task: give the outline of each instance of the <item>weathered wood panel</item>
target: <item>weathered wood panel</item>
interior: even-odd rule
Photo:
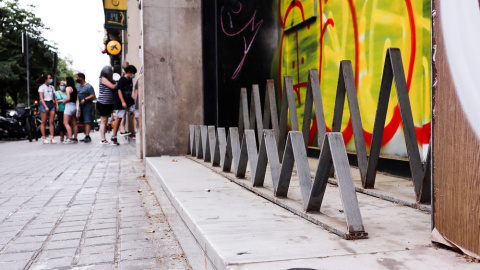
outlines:
[[[457,73],[452,71],[453,67],[458,68],[458,63],[453,66],[453,62],[461,59],[452,59],[449,49],[448,38],[444,24],[447,16],[452,16],[452,10],[441,10],[441,1],[435,0],[433,4],[433,52],[434,56],[433,69],[434,74],[433,81],[433,146],[432,150],[433,160],[433,216],[434,226],[445,239],[472,255],[480,256],[480,145],[479,136],[475,132],[475,125],[468,121],[468,112],[462,106],[459,95],[468,93],[467,89],[459,89]],[[472,28],[462,33],[472,35],[479,35],[478,28]],[[479,78],[470,78],[476,83],[477,91],[480,87]],[[467,72],[470,68],[466,62],[463,67]],[[480,124],[480,115],[476,115],[479,119],[476,125]],[[463,1],[454,4],[463,5]],[[474,27],[465,24],[465,28]],[[466,50],[461,47],[457,50]]]

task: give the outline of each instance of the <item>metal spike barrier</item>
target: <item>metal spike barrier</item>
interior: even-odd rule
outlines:
[[[422,163],[417,145],[417,141],[411,108],[400,49],[396,48],[389,48],[387,51],[382,79],[379,99],[375,121],[370,153],[369,165],[367,170],[366,185],[373,187],[376,175],[376,171],[384,128],[392,82],[394,79],[397,92],[398,101],[401,117],[407,151],[417,202],[422,203],[430,202],[431,194],[430,187],[424,188],[426,183],[430,184],[430,179],[426,180],[424,167],[428,167]],[[427,159],[427,164],[431,161]]]
[[[339,132],[342,118],[345,99],[345,94],[347,94],[358,162],[363,188],[374,188],[376,173],[380,152],[392,83],[394,80],[398,99],[410,167],[414,185],[414,191],[416,195],[416,199],[418,203],[426,203],[430,202],[431,197],[429,176],[424,168],[430,161],[430,155],[427,155],[427,159],[425,165],[421,161],[420,154],[418,148],[410,102],[408,93],[400,50],[397,48],[389,48],[387,51],[381,85],[379,99],[376,113],[369,158],[367,154],[355,85],[350,61],[341,61],[332,128],[332,132]]]
[[[380,156],[380,151],[392,82],[395,81],[399,105],[410,167],[414,184],[414,189],[417,203],[429,203],[431,199],[430,183],[431,183],[429,172],[426,168],[432,159],[428,154],[426,161],[422,163],[418,149],[408,93],[400,50],[396,48],[389,48],[386,53],[385,62],[370,151],[368,156],[363,132],[363,127],[361,119],[351,63],[350,61],[341,61],[340,66],[332,127],[332,132],[340,132],[343,109],[345,101],[345,94],[347,95],[354,136],[355,146],[363,189],[374,189],[378,161]],[[302,133],[307,147],[310,130],[312,110],[314,104],[315,110],[314,120],[316,125],[318,145],[322,145],[322,141],[326,132],[322,101],[318,79],[318,71],[309,69],[309,78],[307,86]],[[289,115],[292,122],[290,127],[292,131],[298,131],[298,125],[292,81],[290,76],[285,76],[280,115],[280,126],[278,132],[275,128],[278,122],[272,117],[271,123],[274,128],[278,144],[277,143],[280,158],[283,154],[287,132],[287,121]],[[272,109],[266,110],[275,100],[272,80],[268,80],[267,85],[264,110],[270,113],[264,115],[264,128],[268,128],[268,124],[271,115],[275,115]],[[246,88],[243,88],[244,92],[241,101],[244,109],[243,114],[250,119],[248,127],[254,128],[255,124],[252,120],[260,121],[258,116],[254,118],[248,116],[248,104]],[[250,114],[261,110],[259,103],[255,101],[250,104]],[[252,97],[259,96],[257,87],[252,87]],[[259,134],[258,125],[257,126],[257,134]],[[255,103],[255,109],[251,108]]]
[[[195,133],[195,125],[189,125],[189,138],[188,142],[187,155],[189,155],[196,156],[196,152],[195,150],[196,148],[194,135]]]
[[[417,202],[421,203],[430,201],[430,147],[425,165],[422,164],[416,141],[413,120],[400,50],[394,47],[387,50],[369,157],[367,154],[351,63],[350,61],[341,61],[340,66],[332,128],[332,132],[327,134],[317,70],[309,70],[303,126],[300,133],[299,128],[293,86],[291,77],[286,75],[284,80],[280,115],[277,119],[277,112],[274,83],[271,79],[267,81],[263,114],[262,118],[258,85],[253,85],[250,106],[248,102],[247,89],[242,87],[241,91],[238,128],[229,128],[228,137],[225,128],[219,128],[194,125],[189,126],[188,154],[221,167],[223,172],[233,172],[237,178],[244,179],[249,164],[252,187],[260,187],[264,184],[267,166],[270,166],[274,197],[286,197],[289,189],[293,166],[296,165],[304,211],[320,211],[328,180],[333,168],[337,177],[347,228],[346,232],[339,231],[325,224],[319,224],[327,229],[347,239],[365,238],[369,235],[365,232],[343,139],[340,129],[346,95],[347,95],[354,134],[354,139],[363,188],[374,188],[376,173],[392,82],[395,81],[409,159]],[[318,145],[322,146],[316,172],[312,183],[306,152],[312,119],[312,107],[315,106],[313,121],[315,120]],[[292,131],[287,132],[287,122],[290,117]]]
[[[311,69],[309,72],[306,95],[305,104],[303,124],[302,131],[306,149],[308,146],[308,140],[310,132],[311,117],[312,113],[313,106],[315,106],[314,114],[314,120],[316,124],[317,128],[317,142],[320,147],[323,143],[323,139],[325,138],[326,128],[323,105],[320,89],[319,80],[318,70]]]
[[[367,158],[365,141],[363,135],[363,130],[356,91],[351,62],[349,61],[341,61],[338,79],[337,89],[332,126],[332,132],[340,132],[346,93],[347,95],[354,136],[355,146],[357,153],[358,166],[359,168],[363,187],[365,182],[365,169],[367,165]]]
[[[273,129],[274,134],[277,141],[279,140],[279,127],[277,105],[275,94],[274,81],[272,80],[267,80],[265,99],[263,125],[264,129]]]
[[[298,120],[296,110],[295,98],[294,93],[292,80],[291,76],[285,75],[284,78],[284,84],[282,98],[280,116],[279,131],[279,135],[278,148],[280,157],[283,154],[287,136],[287,128],[288,116],[290,116],[290,127],[292,131],[298,131],[299,129]]]
[[[320,210],[326,188],[330,170],[334,166],[339,181],[340,199],[342,203],[345,216],[346,231],[329,230],[346,239],[360,239],[368,237],[368,233],[365,231],[351,174],[344,143],[342,133],[326,133],[316,174],[313,183],[311,178],[303,135],[301,131],[290,131],[287,135],[285,149],[281,164],[278,154],[277,144],[274,130],[263,130],[258,153],[255,130],[245,130],[241,143],[238,128],[229,128],[229,135],[225,141],[225,133],[223,128],[219,128],[218,136],[215,140],[215,146],[207,149],[214,149],[212,153],[206,153],[198,152],[200,155],[218,157],[222,160],[220,164],[223,172],[233,172],[236,178],[245,179],[248,165],[249,165],[252,187],[262,187],[266,177],[267,164],[269,164],[273,186],[274,197],[287,197],[289,187],[292,176],[293,166],[296,165],[300,187],[303,209],[308,212]],[[189,128],[195,132],[207,129],[205,125],[197,128]],[[209,139],[201,135],[202,145],[208,144]],[[190,138],[194,138],[196,134],[189,134]],[[323,227],[330,229],[329,225]],[[222,140],[226,143],[221,144]]]

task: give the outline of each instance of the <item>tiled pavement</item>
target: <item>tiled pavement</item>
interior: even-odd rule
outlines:
[[[124,142],[120,146],[100,145],[99,133],[95,132],[92,137],[93,143],[44,145],[40,142],[16,141],[0,141],[0,269],[181,269],[189,269],[190,267],[161,209],[145,179],[143,163],[135,157],[135,149]]]

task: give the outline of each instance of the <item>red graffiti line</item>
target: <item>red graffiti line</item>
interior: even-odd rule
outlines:
[[[321,76],[323,53],[323,39],[328,26],[334,27],[334,22],[330,17],[326,22],[321,31],[320,39],[319,44],[320,42],[320,52],[319,71],[319,83],[321,83]],[[309,143],[308,143],[310,146],[315,138],[317,128],[316,119],[316,115],[314,115],[312,128],[311,129],[309,135]],[[321,21],[322,25],[323,21]],[[327,129],[328,131],[328,126]]]
[[[299,9],[302,16],[302,20],[305,21],[303,6],[300,1],[296,0],[292,1],[288,7],[283,17],[284,20],[282,20],[281,9],[281,4],[282,0],[279,0],[278,3],[277,9],[278,13],[278,17],[280,21],[281,25],[282,28],[285,29],[285,24],[289,15],[293,8],[297,8]]]
[[[223,19],[224,7],[221,7],[221,17],[220,22],[223,33],[230,37],[233,37],[241,34],[248,29],[249,25],[251,27],[250,31],[254,33],[252,38],[248,42],[245,34],[242,35],[244,47],[243,56],[239,64],[233,74],[231,78],[234,79],[237,77],[242,68],[245,61],[247,55],[250,50],[253,43],[258,33],[260,28],[263,23],[263,20],[261,20],[257,23],[255,22],[256,16],[257,11],[254,12],[252,17],[246,25],[238,31],[233,33],[229,33],[225,28]],[[227,13],[229,18],[229,22],[230,28],[233,28],[233,22],[230,13]],[[239,14],[242,9],[241,3],[237,11],[231,11],[235,14]]]
[[[318,70],[319,82],[321,85],[322,71],[322,67],[323,51],[324,45],[323,47],[323,42],[326,30],[327,30],[328,26],[334,27],[335,25],[333,19],[329,18],[327,20],[324,25],[323,16],[322,17],[323,12],[323,6],[321,2],[320,3],[320,17],[319,15],[320,21],[321,31],[319,41],[319,48],[320,52],[319,61],[319,66]],[[315,137],[317,131],[316,116],[317,115],[314,115],[312,127],[310,130],[308,141],[308,145],[312,144]],[[328,0],[324,0],[324,5],[326,5]],[[326,128],[328,132],[330,131],[327,126]]]
[[[360,67],[359,59],[360,51],[359,47],[358,26],[356,17],[356,13],[354,5],[353,0],[349,0],[349,5],[351,12],[353,27],[354,32],[355,48],[355,85],[357,89],[358,87],[359,73],[359,65]]]
[[[297,84],[293,86],[295,93],[296,91],[297,97],[298,105],[301,105],[300,88],[302,84],[301,82],[300,84],[300,69],[299,52],[299,48],[298,35],[298,31],[294,34],[296,34],[296,46],[297,72]],[[308,84],[304,83],[306,87],[306,85]]]
[[[412,6],[410,0],[405,0],[408,15],[409,19],[410,33],[410,47],[411,53],[408,66],[407,85],[407,89],[409,93],[412,80],[415,61],[416,51],[416,33],[414,15]],[[401,117],[398,104],[394,109],[394,113],[392,118],[385,128],[383,136],[381,145],[383,146],[391,140],[397,131],[400,125],[401,121]],[[430,123],[428,123],[419,128],[415,127],[416,134],[418,142],[425,144],[429,142],[430,134],[430,128],[429,130]],[[364,131],[364,135],[367,146],[371,145],[372,134]]]
[[[348,2],[351,13],[354,33],[355,51],[355,76],[354,74],[355,85],[358,93],[359,68],[359,56],[360,52],[359,51],[358,30],[355,7],[354,8],[353,0],[349,0]],[[349,121],[346,128],[345,129],[342,133],[344,140],[346,144],[350,141],[353,136],[353,128],[351,118],[349,118]],[[327,130],[329,131],[328,127]]]

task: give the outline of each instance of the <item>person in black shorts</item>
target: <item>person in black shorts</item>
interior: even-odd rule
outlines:
[[[101,117],[100,128],[101,140],[102,138],[101,144],[109,144],[105,137],[106,128],[108,119],[114,109],[114,94],[116,86],[116,83],[113,79],[113,68],[110,66],[105,66],[101,71],[99,79],[99,95],[97,101],[97,108]]]

